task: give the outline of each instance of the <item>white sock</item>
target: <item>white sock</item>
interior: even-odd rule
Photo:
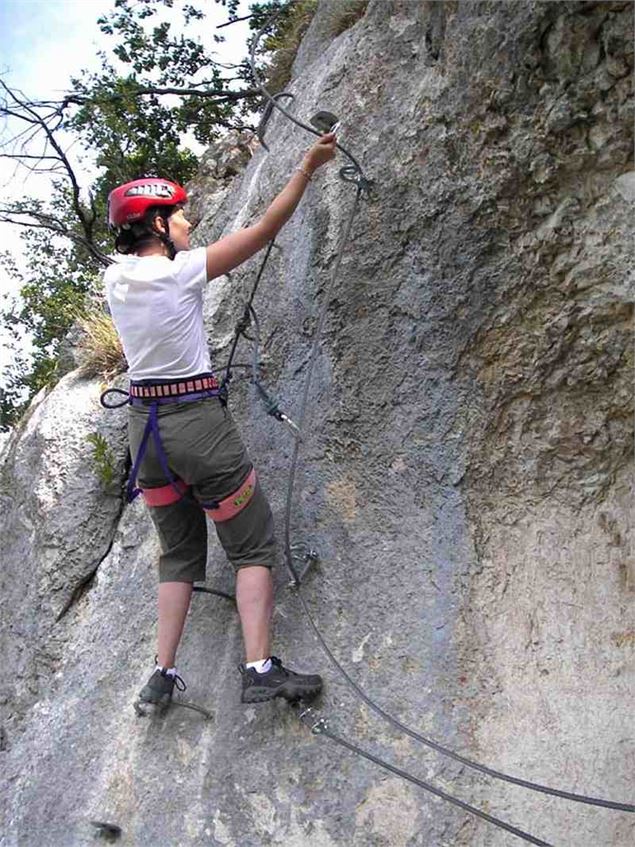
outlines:
[[[165,670],[167,676],[174,677],[177,675],[177,671],[176,667],[175,667],[164,669],[163,666],[157,665],[155,668],[161,672],[161,671]]]
[[[262,660],[246,663],[245,668],[254,668],[259,673],[265,673],[269,671],[272,666],[271,659],[267,658]]]

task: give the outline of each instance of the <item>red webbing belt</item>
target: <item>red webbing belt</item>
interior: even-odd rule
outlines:
[[[196,392],[219,389],[219,383],[213,375],[197,377],[171,383],[146,385],[140,383],[130,382],[129,393],[130,397],[148,399],[153,398],[176,397],[187,394]]]
[[[206,513],[217,523],[230,520],[246,507],[254,494],[256,482],[256,473],[253,467],[246,479],[236,491],[222,500],[214,507],[202,505]],[[158,507],[167,506],[179,501],[189,488],[183,480],[177,479],[175,483],[155,488],[141,489],[147,506]]]

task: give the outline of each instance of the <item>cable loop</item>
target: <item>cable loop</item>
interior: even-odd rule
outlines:
[[[273,112],[274,107],[272,103],[268,102],[263,113],[260,123],[257,130],[257,136],[263,148],[269,152],[269,148],[264,139],[266,128]],[[295,99],[295,95],[289,92],[280,92],[272,96],[272,100],[277,102],[280,99],[286,98],[292,101]]]
[[[129,392],[118,388],[110,388],[100,394],[100,404],[107,409],[117,409],[129,404]],[[117,394],[122,395],[125,399],[116,403],[107,402],[107,397],[111,394]]]
[[[294,116],[278,102],[284,95],[290,96],[288,92],[281,92],[274,96],[269,93],[255,67],[255,56],[259,41],[267,27],[276,20],[282,9],[278,9],[270,18],[253,39],[249,62],[255,83],[268,101],[269,114],[266,116],[268,120],[274,107],[287,117],[294,124],[321,139],[322,135],[320,131],[298,119]],[[370,185],[371,181],[364,176],[362,167],[351,153],[337,141],[335,146],[343,153],[362,176],[366,185]],[[292,100],[294,95],[290,95]]]
[[[345,182],[356,185],[359,191],[369,197],[374,186],[374,182],[365,177],[361,169],[355,164],[353,165],[346,165],[339,169],[339,177]]]

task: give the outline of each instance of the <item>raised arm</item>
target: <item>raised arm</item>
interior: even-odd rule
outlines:
[[[287,184],[270,205],[262,217],[255,224],[228,235],[207,247],[207,276],[209,280],[224,274],[241,264],[261,249],[275,237],[294,212],[314,171],[335,157],[335,133],[324,134],[309,150]]]

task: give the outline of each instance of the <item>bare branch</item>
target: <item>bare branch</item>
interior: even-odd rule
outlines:
[[[23,114],[14,111],[6,107],[3,106],[2,113],[8,116],[18,118],[16,119],[22,120],[31,124],[36,124],[36,125],[41,123],[40,119],[30,119]],[[5,86],[4,82],[0,79],[0,85]]]
[[[65,237],[85,247],[102,265],[106,267],[113,263],[112,259],[104,254],[88,239],[73,232],[63,225],[56,219],[45,213],[32,210],[22,212],[10,209],[0,208],[0,223],[6,223],[27,228],[48,230],[59,236]],[[25,221],[16,219],[13,215],[30,216],[35,220]]]
[[[246,20],[254,17],[254,14],[249,14],[249,15],[242,17],[232,19],[222,24],[216,26],[216,29],[223,28],[238,22]]]
[[[18,172],[18,168],[22,168],[33,174],[51,174],[64,176],[64,173],[61,169],[61,165],[57,159],[55,160],[58,162],[57,166],[40,168],[37,164],[31,165],[24,161],[22,156],[15,156],[3,155],[0,158],[8,158],[16,161],[16,166],[12,176],[15,177]],[[55,157],[46,157],[49,158],[57,158]],[[32,157],[37,159],[39,157]]]
[[[196,96],[204,98],[216,98],[218,102],[236,101],[261,94],[259,89],[255,88],[234,92],[221,89],[200,90],[196,87],[183,88],[173,87],[165,88],[161,87],[147,86],[125,93],[114,93],[104,97],[94,98],[78,95],[68,94],[60,103],[60,108],[63,109],[72,104],[77,105],[82,105],[129,98],[130,97],[141,97],[151,94],[165,95]]]
[[[30,124],[26,129],[4,142],[0,142],[0,149],[7,147],[11,145],[15,145],[22,137],[27,135],[27,133],[33,131],[34,135],[39,131],[39,127],[33,128]],[[28,140],[25,140],[23,147],[28,143]]]
[[[57,154],[71,183],[72,193],[72,204],[78,219],[85,233],[86,242],[91,245],[91,250],[96,256],[100,255],[93,243],[93,221],[86,214],[80,200],[80,187],[73,169],[65,153],[57,139],[45,120],[40,116],[34,108],[27,103],[20,101],[14,92],[0,78],[0,85],[13,100],[31,117],[32,121],[23,115],[17,115],[20,119],[39,124],[51,146]]]
[[[225,70],[230,70],[246,66],[244,62],[236,64],[234,63],[226,63],[214,62],[215,65]],[[226,81],[228,80],[223,80]]]
[[[64,112],[72,105],[78,106],[103,103],[132,98],[139,98],[151,95],[174,95],[186,97],[199,97],[207,100],[211,98],[219,104],[234,102],[259,95],[259,89],[253,88],[236,91],[229,91],[222,89],[202,89],[206,82],[197,83],[187,88],[171,87],[145,86],[126,93],[114,93],[107,96],[93,97],[69,94],[59,101],[48,100],[36,101],[20,100],[13,91],[0,79],[0,84],[17,108],[0,107],[0,113],[28,123],[29,127],[6,142],[0,143],[0,148],[8,146],[23,138],[25,144],[31,141],[35,134],[40,130],[44,131],[48,142],[59,154],[60,161],[66,170],[75,192],[75,178],[69,163],[60,148],[56,147],[54,135],[64,121]],[[51,109],[47,115],[40,115],[37,110],[46,108]],[[219,120],[220,124],[228,128],[237,128]],[[33,135],[28,135],[29,129],[35,129]],[[82,220],[81,215],[77,206],[76,209]]]
[[[0,106],[0,114],[27,125],[6,142],[0,142],[0,158],[16,161],[16,166],[35,174],[52,174],[67,178],[71,186],[71,205],[83,232],[83,236],[71,231],[53,217],[42,212],[32,210],[20,211],[15,208],[0,208],[0,221],[20,226],[45,229],[83,245],[102,265],[109,265],[113,261],[103,254],[94,243],[94,228],[97,216],[94,198],[90,196],[87,204],[82,204],[80,184],[68,157],[72,144],[65,150],[56,132],[63,126],[69,106],[97,105],[117,101],[154,95],[176,95],[182,97],[199,98],[221,104],[232,103],[260,95],[260,89],[250,88],[239,91],[229,91],[223,88],[205,88],[209,81],[195,83],[186,88],[151,86],[141,86],[131,91],[93,97],[69,93],[59,101],[52,100],[32,101],[17,89],[10,88],[0,77],[0,92],[5,94]],[[254,129],[248,126],[217,118],[217,124],[231,130]],[[34,154],[32,147],[37,137],[41,138],[41,155]]]
[[[58,157],[54,156],[39,155],[19,154],[12,154],[0,153],[0,158],[17,159],[23,160],[24,159],[36,159],[40,161],[46,160],[50,160],[59,161]]]

